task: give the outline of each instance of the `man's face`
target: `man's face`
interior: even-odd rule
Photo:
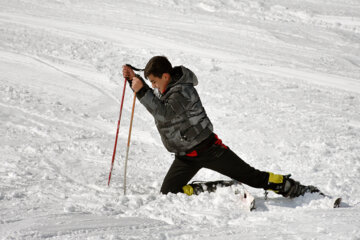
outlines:
[[[159,89],[161,93],[164,93],[169,82],[170,75],[165,73],[164,73],[161,78],[157,77],[152,74],[149,75],[148,78],[149,79],[151,83],[153,88],[155,88]]]

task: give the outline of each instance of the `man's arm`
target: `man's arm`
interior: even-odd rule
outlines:
[[[191,101],[191,100],[182,95],[180,91],[175,92],[170,96],[166,102],[160,101],[158,97],[156,97],[152,90],[144,81],[141,76],[134,73],[130,67],[124,66],[123,69],[123,76],[131,79],[131,87],[136,93],[139,100],[154,117],[156,119],[160,121],[165,121],[171,119],[175,116],[182,113],[187,110],[187,106]]]
[[[166,102],[162,102],[158,97],[156,97],[152,90],[148,87],[147,89],[141,89],[143,96],[138,96],[139,100],[154,117],[156,119],[160,121],[165,121],[169,120],[173,118],[177,115],[181,114],[187,110],[187,107],[191,100],[183,96],[180,91],[172,93]]]

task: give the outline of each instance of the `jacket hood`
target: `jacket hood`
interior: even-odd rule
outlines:
[[[195,74],[189,69],[183,66],[177,66],[173,68],[173,71],[171,75],[172,79],[171,84],[170,82],[171,87],[173,85],[179,84],[188,83],[194,84],[192,85],[195,86],[198,84],[198,80]]]

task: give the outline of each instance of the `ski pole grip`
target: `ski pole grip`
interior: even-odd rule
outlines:
[[[129,64],[124,64],[127,66],[131,68],[132,70],[137,71],[143,71],[146,69],[140,69],[133,66]]]

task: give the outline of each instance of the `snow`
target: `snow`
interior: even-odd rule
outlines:
[[[311,0],[307,1],[263,0],[194,1],[186,0],[123,1],[65,0],[0,0],[0,156],[0,239],[330,239],[360,239],[360,5],[358,0]],[[121,66],[126,63],[142,68],[153,55],[165,55],[176,65],[185,65],[194,71],[199,79],[198,92],[217,133],[227,145],[249,163],[259,169],[285,174],[291,173],[295,179],[303,183],[316,185],[326,194],[343,197],[343,208],[331,209],[332,200],[314,195],[291,200],[282,198],[271,192],[265,202],[262,190],[246,187],[256,197],[257,209],[250,213],[231,188],[189,197],[183,194],[160,195],[159,188],[173,158],[163,147],[152,118],[141,104],[136,103],[135,115],[127,174],[127,196],[123,195],[123,169],[133,94],[127,86],[117,154],[110,188],[107,183],[114,143],[122,89]],[[227,177],[203,168],[192,180],[219,180]]]

